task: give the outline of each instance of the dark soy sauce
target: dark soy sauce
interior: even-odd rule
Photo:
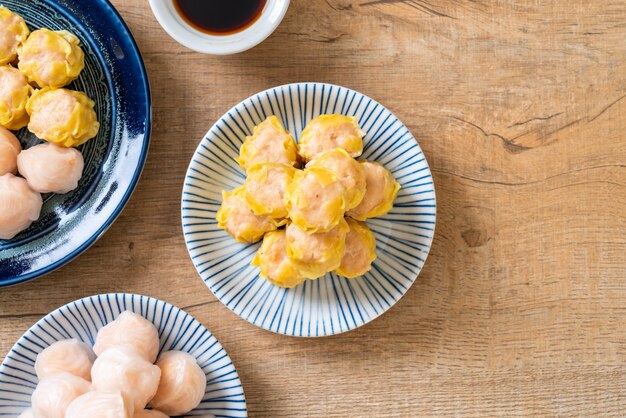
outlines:
[[[242,31],[253,24],[260,16],[266,4],[267,0],[173,0],[176,9],[183,19],[194,28],[202,32],[214,35],[226,35]]]

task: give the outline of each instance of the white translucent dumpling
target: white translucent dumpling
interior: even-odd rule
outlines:
[[[0,126],[0,176],[9,173],[16,174],[17,170],[17,158],[22,149],[19,141],[15,136],[15,135],[5,128]]]
[[[145,359],[130,346],[116,346],[105,351],[95,360],[91,373],[94,390],[107,391],[120,391],[134,406],[134,410],[140,410],[144,408],[157,392],[161,375],[161,369]]]
[[[151,363],[155,363],[159,350],[159,338],[157,329],[151,322],[139,315],[129,311],[125,311],[120,314],[118,318],[99,330],[94,347],[94,351],[96,355],[100,355],[108,348],[121,345],[131,345],[140,355]]]
[[[151,403],[153,407],[171,416],[183,415],[197,407],[201,402],[206,390],[206,375],[197,363],[196,358],[184,352],[176,351],[170,351],[163,354],[156,365],[161,369],[161,381],[156,394]]]
[[[139,411],[135,413],[133,418],[169,418],[169,416],[157,410],[151,409],[153,410],[145,409]]]
[[[132,402],[128,402],[120,392],[108,392],[92,391],[75,399],[69,406],[64,418],[133,418],[133,407]]]
[[[39,379],[41,379],[59,372],[67,372],[87,380],[91,380],[91,368],[96,357],[91,348],[86,344],[75,339],[68,339],[55,342],[44,350],[36,357],[35,370]]]
[[[38,418],[64,418],[67,409],[71,402],[75,399],[91,390],[90,382],[84,379],[66,372],[62,372],[47,377],[40,380],[31,398],[33,415]]]
[[[25,410],[17,417],[20,418],[34,418],[34,416],[31,408],[29,408]]]
[[[38,219],[41,211],[42,203],[42,199],[40,194],[31,190],[24,179],[17,177],[12,174],[6,174],[0,177],[0,239],[11,239],[19,233],[29,227],[32,222]]]
[[[27,180],[30,187],[34,190],[41,193],[54,193],[65,194],[77,188],[79,180],[82,176],[84,165],[84,160],[81,152],[76,149],[58,146],[52,143],[42,143],[21,152],[17,159],[18,169],[21,175]]]

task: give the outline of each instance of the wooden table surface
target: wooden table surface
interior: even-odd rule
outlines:
[[[626,416],[626,2],[622,0],[489,1],[399,0],[293,0],[283,24],[271,38],[253,50],[231,57],[209,57],[187,50],[168,37],[153,17],[146,0],[113,0],[141,46],[151,80],[154,99],[154,129],[149,157],[139,186],[121,217],[102,239],[76,261],[43,279],[0,291],[0,360],[28,327],[54,308],[80,297],[107,292],[135,292],[159,298],[182,307],[204,323],[219,338],[239,369],[251,417],[516,416]],[[186,166],[204,133],[231,106],[262,89],[298,80],[330,82],[353,88],[381,101],[409,126],[423,148],[433,170],[438,198],[438,222],[434,245],[423,272],[405,297],[384,316],[351,333],[323,339],[299,339],[275,335],[250,325],[226,309],[201,282],[191,263],[181,234],[180,197]]]

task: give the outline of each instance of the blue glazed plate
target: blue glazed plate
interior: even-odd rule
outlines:
[[[95,101],[101,128],[98,136],[81,147],[85,160],[84,175],[77,189],[66,195],[44,195],[44,205],[40,219],[12,240],[0,240],[0,287],[15,284],[44,275],[77,257],[99,238],[118,216],[128,200],[138,181],[147,154],[151,125],[151,104],[148,80],[141,56],[129,30],[115,9],[105,0],[80,1],[68,0],[2,0],[2,4],[24,17],[31,30],[45,27],[56,30],[65,29],[71,31],[81,39],[85,53],[86,65],[81,75],[69,88],[84,91]],[[41,142],[24,128],[16,133],[25,148]]]
[[[199,322],[181,309],[162,301],[144,296],[118,293],[94,296],[75,301],[59,308],[41,319],[24,334],[7,355],[0,368],[0,416],[18,416],[22,411],[30,406],[30,397],[36,386],[37,382],[34,366],[37,354],[57,340],[75,338],[92,346],[98,330],[113,320],[123,311],[129,310],[141,315],[153,323],[158,329],[161,343],[160,351],[177,350],[186,352],[195,357],[207,376],[207,386],[205,395],[200,405],[186,416],[205,416],[209,414],[220,417],[247,417],[247,410],[244,392],[236,369],[228,355],[213,335]]]
[[[333,335],[354,329],[376,318],[392,307],[408,290],[418,275],[429,253],[435,227],[436,205],[433,181],[428,164],[417,142],[410,132],[389,110],[370,98],[350,89],[327,84],[301,83],[273,88],[246,99],[225,114],[210,130],[200,144],[189,166],[182,196],[182,221],[186,243],[195,267],[208,287],[231,310],[248,321],[267,330],[286,335],[312,337]],[[245,136],[251,134],[252,128],[270,115],[276,115],[297,139],[310,119],[324,113],[337,113],[355,116],[366,133],[363,159],[379,162],[391,171],[402,186],[392,211],[385,217],[369,220],[368,224],[376,236],[378,257],[369,273],[352,281],[330,273],[317,281],[308,281],[293,289],[280,288],[259,277],[259,270],[249,265],[260,244],[249,245],[238,243],[216,225],[215,215],[221,203],[221,191],[233,189],[245,181],[245,174],[235,160]]]

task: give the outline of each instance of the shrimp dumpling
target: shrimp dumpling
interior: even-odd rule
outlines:
[[[338,177],[338,181],[342,184],[345,190],[346,204],[346,211],[359,205],[366,193],[366,179],[365,170],[358,161],[353,158],[342,148],[335,148],[335,149],[321,153],[313,160],[307,164],[307,167],[321,167],[326,168],[335,173]]]
[[[310,161],[325,151],[329,151],[338,148],[344,149],[351,157],[355,158],[361,155],[363,151],[363,138],[365,134],[359,126],[355,117],[340,115],[322,115],[310,121],[302,133],[300,137],[298,146],[300,154],[306,161]]]
[[[28,77],[29,81],[35,83],[40,87],[60,88],[65,86],[78,77],[84,67],[84,54],[80,46],[80,40],[74,35],[67,31],[52,31],[48,29],[40,29],[31,33],[27,40],[18,48],[19,62],[18,67],[23,74]]]
[[[164,413],[154,409],[144,409],[139,411],[138,411],[134,414],[133,418],[169,418],[169,416],[165,414]]]
[[[143,409],[154,396],[157,391],[161,374],[160,368],[146,360],[130,346],[116,346],[105,351],[95,360],[91,373],[93,389],[106,392],[117,391],[121,392],[127,400],[133,404],[134,410]]]
[[[133,418],[133,407],[132,402],[128,402],[120,392],[116,391],[108,392],[92,391],[75,399],[69,406],[64,418]]]
[[[22,178],[17,177],[12,174],[6,174],[0,177],[0,239],[11,239],[19,233],[29,227],[31,223],[39,218],[43,202],[40,194],[31,190],[26,181]]]
[[[222,204],[216,215],[219,227],[223,229],[239,242],[250,243],[255,243],[262,239],[264,234],[271,231],[276,230],[279,225],[276,221],[266,216],[259,216],[254,214],[245,197],[245,190],[243,185],[230,192],[222,192]]]
[[[289,258],[287,254],[286,241],[286,231],[282,229],[267,234],[264,238],[261,246],[255,255],[251,264],[259,268],[261,272],[261,276],[266,278],[272,283],[280,287],[291,288],[301,284],[306,278],[300,270],[298,263]]]
[[[33,411],[32,413],[32,408],[29,408],[25,410],[17,417],[20,418],[34,418]]]
[[[142,357],[150,363],[155,363],[158,354],[160,342],[159,339],[158,331],[154,324],[138,314],[128,311],[124,311],[114,320],[99,330],[94,346],[94,351],[99,357],[106,350],[112,347],[123,345],[129,345]]]
[[[348,212],[348,216],[361,221],[371,218],[382,216],[388,213],[392,208],[397,194],[401,187],[396,181],[391,172],[379,164],[370,162],[363,162],[361,164],[365,170],[367,183],[365,196],[359,205]]]
[[[31,96],[33,89],[28,82],[27,78],[17,69],[9,65],[0,66],[0,126],[13,130],[18,130],[26,126],[29,121],[29,116],[26,110],[26,106],[28,101]]]
[[[35,191],[42,193],[54,193],[65,194],[77,188],[79,180],[82,176],[84,165],[84,160],[81,152],[76,149],[61,147],[52,143],[42,143],[21,152],[17,159],[19,172],[27,181],[30,187]]]
[[[287,189],[286,200],[289,216],[294,224],[309,233],[320,232],[327,232],[334,228],[343,218],[346,209],[345,190],[334,173],[326,168],[318,167],[311,167],[302,171],[298,171]]]
[[[313,279],[319,278],[325,274],[338,268],[346,250],[346,235],[349,229],[348,225],[343,218],[338,225],[329,231],[310,234],[292,223],[286,227],[286,248],[288,257],[298,263],[300,272],[308,278]]]
[[[297,165],[297,148],[293,136],[287,131],[284,128],[276,116],[270,116],[263,122],[254,128],[253,135],[246,137],[246,138],[240,149],[240,154],[237,161],[246,172],[253,165],[259,163],[270,162],[281,163],[293,166]]]
[[[198,406],[204,396],[207,384],[205,374],[198,364],[196,358],[187,353],[176,351],[170,351],[163,354],[156,364],[161,370],[161,380],[156,394],[151,402],[151,406],[171,416],[176,416],[186,414]]]
[[[66,372],[61,372],[41,379],[31,397],[33,415],[38,418],[64,418],[68,407],[72,401],[91,390],[90,382],[82,378]]]
[[[347,217],[347,222],[349,226],[349,231],[346,237],[346,249],[345,254],[342,259],[340,267],[335,271],[338,275],[350,278],[355,278],[363,275],[371,269],[373,263],[376,258],[376,240],[374,235],[366,224]]]
[[[286,189],[295,175],[296,169],[291,166],[280,163],[263,163],[256,164],[249,168],[248,175],[245,185],[245,196],[250,207],[255,215],[264,216],[269,216],[275,219],[281,219],[287,217],[288,213],[286,207],[284,198]]]
[[[0,65],[5,65],[14,61],[17,57],[17,52],[18,48],[27,38],[30,32],[23,18],[5,7],[0,6]]]
[[[13,133],[2,127],[0,127],[0,176],[7,174],[7,173],[16,174],[17,170],[17,158],[22,149],[19,141]]]
[[[53,89],[45,88],[35,92],[26,105],[26,109],[31,118],[27,128],[39,138],[65,147],[76,147],[93,138],[97,135],[100,126],[94,109],[95,103],[81,92],[64,89]]]
[[[91,369],[96,357],[91,348],[86,344],[75,339],[68,339],[55,342],[36,356],[35,369],[38,378],[41,379],[60,372],[66,372],[82,378],[86,380],[91,380]]]

